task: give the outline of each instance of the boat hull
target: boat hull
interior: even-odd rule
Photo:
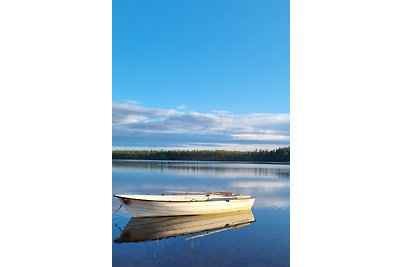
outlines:
[[[221,213],[232,212],[246,210],[251,210],[255,200],[254,198],[242,199],[227,199],[221,200],[199,201],[154,201],[134,199],[119,197],[117,197],[124,207],[133,217],[147,217],[170,216],[193,215],[197,215]]]

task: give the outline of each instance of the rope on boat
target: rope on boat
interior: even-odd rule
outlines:
[[[122,207],[122,203],[119,208],[115,211],[113,212],[115,213]]]

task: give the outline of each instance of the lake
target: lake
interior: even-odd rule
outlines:
[[[207,230],[170,237],[166,234],[161,237],[150,233],[139,238],[130,232],[131,227],[138,223],[142,223],[150,227],[158,223],[157,219],[141,221],[131,217],[123,207],[116,211],[120,206],[119,201],[113,197],[112,234],[112,256],[113,266],[255,266],[290,266],[290,166],[283,164],[264,164],[221,162],[183,161],[147,161],[113,160],[112,167],[112,193],[142,193],[157,194],[167,191],[230,191],[236,193],[255,195],[255,201],[252,211],[240,216],[250,221],[244,224],[219,230]],[[186,218],[179,218],[172,221],[177,225],[187,225]],[[199,217],[198,222],[208,223],[213,218]],[[220,217],[221,222],[232,222],[232,217]]]

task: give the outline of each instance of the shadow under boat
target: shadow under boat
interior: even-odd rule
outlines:
[[[226,213],[203,215],[180,216],[160,217],[154,217],[132,218],[125,227],[118,238],[113,241],[117,243],[132,242],[141,242],[154,240],[158,240],[166,238],[192,234],[198,234],[184,239],[187,240],[205,236],[227,230],[246,226],[256,221],[251,210],[246,211],[232,212]]]

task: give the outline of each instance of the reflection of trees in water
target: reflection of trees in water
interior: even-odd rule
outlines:
[[[113,161],[111,166],[115,169],[136,170],[142,170],[162,172],[171,172],[193,174],[210,174],[230,176],[237,176],[248,175],[260,177],[290,178],[290,170],[287,165],[285,166],[277,164],[278,165],[270,165],[238,163],[222,163],[198,162],[175,162],[167,161],[163,162],[151,161]]]

